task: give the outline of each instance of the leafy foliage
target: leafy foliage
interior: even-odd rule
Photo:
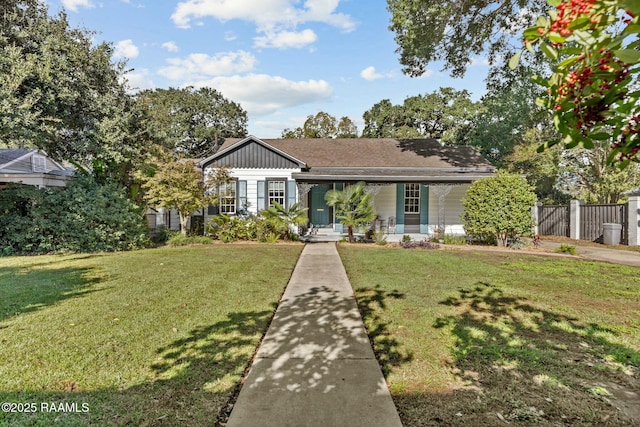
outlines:
[[[344,190],[330,190],[324,195],[328,206],[335,207],[336,217],[340,220],[343,225],[347,226],[349,242],[353,243],[354,239],[353,228],[365,225],[376,218],[376,213],[373,206],[371,193],[366,192],[364,183],[346,186]]]
[[[272,218],[260,217],[240,217],[221,214],[212,219],[207,226],[207,233],[214,239],[226,243],[237,241],[251,241],[255,240],[268,243],[275,243],[283,236],[286,231],[281,220]],[[294,241],[293,234],[289,233],[288,238]]]
[[[38,254],[54,252],[87,252],[128,250],[144,247],[149,244],[148,231],[143,217],[136,206],[127,198],[124,190],[115,183],[97,184],[93,178],[85,176],[77,176],[70,181],[66,188],[49,190],[19,185],[10,185],[0,193],[0,204],[2,208],[0,218],[0,251],[5,254],[21,253],[26,254]]]
[[[528,182],[532,185],[539,200],[545,204],[568,204],[571,197],[566,186],[562,185],[565,179],[574,180],[573,176],[568,173],[568,162],[563,160],[563,152],[557,146],[539,153],[537,149],[548,137],[549,133],[533,128],[527,131],[521,141],[514,147],[512,152],[506,159],[507,170],[513,173],[524,174]]]
[[[271,221],[282,234],[285,240],[291,240],[292,232],[292,228],[298,226],[306,225],[308,220],[307,214],[308,208],[303,208],[301,203],[296,203],[286,208],[275,201],[273,204],[261,212],[261,215],[266,219]]]
[[[467,192],[463,202],[465,210],[463,217],[465,231],[468,235],[483,238],[495,237],[499,246],[506,246],[508,240],[530,233],[534,224],[531,209],[535,205],[537,198],[531,187],[521,176],[500,172],[494,177],[478,180],[472,183]]]
[[[515,48],[511,43],[515,33],[532,24],[533,18],[549,9],[544,0],[471,0],[463,2],[445,2],[434,0],[387,0],[388,8],[392,15],[390,29],[394,32],[401,64],[405,67],[403,71],[410,76],[421,76],[427,69],[427,65],[440,60],[444,61],[444,69],[449,70],[454,77],[462,77],[475,56],[488,52],[489,62],[493,64],[503,57],[510,57]]]
[[[480,105],[471,101],[469,92],[465,90],[459,91],[449,87],[445,87],[429,94],[413,96],[406,98],[402,105],[394,105],[387,99],[380,101],[363,114],[365,125],[362,136],[373,138],[440,138],[445,142],[463,144],[473,126],[473,122],[480,109]]]
[[[191,213],[208,205],[217,203],[215,193],[211,191],[217,187],[218,181],[203,180],[203,174],[192,159],[173,159],[169,156],[166,156],[156,164],[151,166],[148,171],[142,170],[138,171],[136,176],[142,183],[142,187],[145,191],[145,198],[149,204],[159,207],[176,209],[180,217],[181,229],[182,234],[186,237],[188,221]]]
[[[120,172],[120,163],[129,161],[139,155],[141,140],[133,136],[131,130],[135,125],[136,116],[124,84],[124,63],[112,63],[113,46],[106,43],[94,44],[92,32],[70,28],[65,12],[49,17],[46,4],[35,0],[9,0],[3,3],[3,14],[0,26],[0,139],[10,146],[38,146],[54,158],[69,160],[84,168],[90,167],[97,173],[113,176]]]
[[[288,128],[283,131],[281,135],[282,138],[293,139],[316,138],[356,138],[358,135],[357,127],[349,117],[341,117],[339,121],[333,116],[325,112],[320,111],[315,116],[309,115],[305,121],[303,127],[298,127],[292,130]]]
[[[541,132],[550,133],[546,130],[552,127],[549,116],[541,113],[541,108],[535,105],[535,99],[541,92],[539,87],[528,79],[518,80],[490,91],[482,98],[480,111],[469,134],[467,144],[477,148],[482,155],[494,165],[501,168],[506,166],[510,163],[507,159],[513,152],[517,145],[522,143],[530,129],[535,129]]]
[[[239,104],[228,100],[220,93],[214,89],[206,87],[195,90],[192,86],[180,89],[171,88],[163,89],[145,90],[136,95],[136,102],[144,115],[145,131],[153,142],[178,155],[189,158],[205,157],[214,153],[227,137],[243,137],[247,135],[247,114]]]
[[[559,143],[568,148],[581,147],[592,150],[598,141],[605,141],[610,145],[608,161],[619,161],[622,168],[637,160],[640,147],[640,91],[633,84],[635,77],[640,70],[639,36],[640,32],[640,5],[637,1],[625,0],[550,0],[549,4],[555,7],[545,16],[540,16],[535,25],[523,32],[526,48],[533,52],[536,46],[554,65],[552,74],[547,78],[538,77],[535,82],[547,89],[547,95],[538,99],[538,104],[553,113],[553,122],[562,136],[561,140],[547,142],[546,147]],[[512,58],[510,65],[515,68],[520,54]]]

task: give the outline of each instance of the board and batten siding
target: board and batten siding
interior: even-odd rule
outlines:
[[[386,222],[391,217],[396,215],[396,184],[389,184],[381,187],[378,193],[375,195],[373,204],[378,217]]]
[[[445,233],[455,235],[465,235],[462,217],[464,210],[462,200],[465,196],[470,184],[463,184],[465,185],[453,186],[451,190],[445,199],[445,210],[444,215]],[[436,192],[430,187],[429,196],[429,234],[433,234],[438,225],[439,204],[439,198]]]
[[[247,193],[248,211],[254,214],[258,214],[258,182],[274,178],[282,178],[288,181],[292,180],[292,174],[300,171],[300,169],[266,169],[244,168],[234,168],[229,170],[231,178],[241,181],[246,181],[247,185]],[[214,216],[205,211],[205,225]],[[205,173],[209,173],[212,167],[207,167]],[[298,195],[296,189],[295,200],[298,201]]]

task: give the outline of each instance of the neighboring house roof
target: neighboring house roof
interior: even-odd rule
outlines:
[[[494,169],[474,148],[465,146],[443,146],[435,139],[385,139],[363,138],[329,139],[259,139],[252,136],[241,140],[227,140],[216,154],[202,161],[203,167],[212,164],[219,166],[229,165],[233,167],[276,167],[277,161],[276,154],[289,160],[289,167],[298,166],[302,171],[293,175],[295,179],[318,180],[338,180],[393,181],[420,180],[431,181],[468,181],[492,175]]]
[[[42,187],[57,187],[64,186],[67,179],[73,175],[73,171],[67,169],[59,163],[47,156],[44,151],[36,149],[29,150],[25,149],[0,149],[0,185],[10,183],[20,183]]]

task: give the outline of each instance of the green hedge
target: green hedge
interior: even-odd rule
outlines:
[[[0,253],[4,255],[19,254],[36,254],[66,252],[122,251],[149,246],[148,231],[145,219],[139,212],[139,208],[128,199],[123,189],[114,183],[98,184],[91,177],[79,176],[71,179],[66,188],[54,189],[38,189],[32,186],[18,185],[10,185],[5,189],[0,191]]]

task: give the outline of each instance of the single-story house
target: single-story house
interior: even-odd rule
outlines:
[[[64,187],[68,179],[73,175],[73,171],[67,169],[59,163],[48,156],[44,151],[37,149],[0,149],[0,189],[5,187],[9,183],[18,183],[35,186],[39,188]]]
[[[444,146],[434,139],[378,139],[360,138],[338,139],[261,139],[250,136],[242,139],[227,139],[217,152],[199,163],[206,176],[219,167],[227,167],[233,180],[220,189],[220,193],[225,195],[218,206],[210,206],[203,215],[206,222],[218,213],[233,215],[251,213],[255,214],[275,201],[287,207],[297,202],[308,208],[309,224],[315,227],[327,228],[339,233],[343,230],[333,208],[326,205],[325,194],[329,189],[342,189],[348,185],[365,182],[367,190],[375,193],[374,204],[378,217],[375,227],[398,234],[411,233],[431,234],[435,233],[464,234],[461,217],[463,210],[462,200],[469,185],[475,180],[492,176],[495,170],[474,148],[465,146]]]

